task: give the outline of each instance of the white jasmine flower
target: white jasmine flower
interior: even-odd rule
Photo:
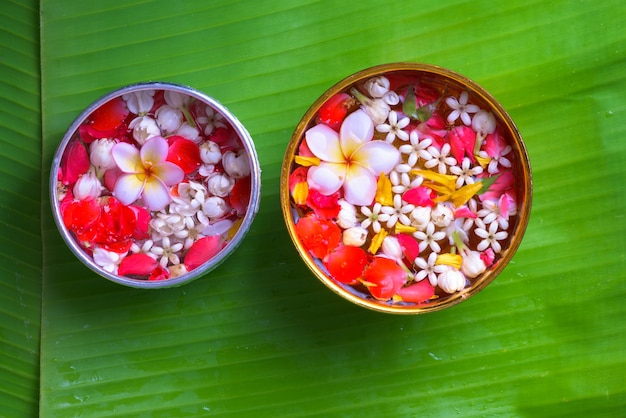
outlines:
[[[432,209],[430,207],[426,207],[418,206],[411,212],[410,217],[411,221],[411,225],[423,231],[431,222],[431,213]]]
[[[344,199],[339,199],[338,204],[340,205],[340,209],[339,213],[337,217],[337,224],[342,228],[347,229],[354,226],[358,224],[357,216],[356,207]]]
[[[451,149],[449,144],[445,143],[441,148],[441,151],[434,146],[430,146],[426,151],[432,156],[423,164],[427,168],[431,168],[437,167],[437,171],[441,174],[446,174],[449,166],[453,166],[457,164],[457,162],[455,158],[449,155]]]
[[[400,96],[394,91],[387,91],[382,97],[383,101],[389,105],[394,106],[400,103]]]
[[[115,252],[105,250],[99,247],[95,247],[93,251],[93,259],[95,263],[99,266],[105,271],[116,275],[120,263],[123,258],[123,255]]]
[[[493,222],[487,227],[485,223],[480,219],[476,219],[475,223],[477,227],[474,231],[476,235],[483,239],[479,243],[476,248],[479,251],[483,251],[490,247],[492,248],[494,252],[499,253],[502,249],[501,244],[498,242],[504,240],[508,237],[507,231],[498,231],[499,224],[495,221]]]
[[[364,86],[365,89],[371,97],[376,98],[380,98],[384,96],[389,90],[390,86],[390,81],[386,77],[382,76],[377,76],[367,80]]]
[[[383,123],[376,126],[376,131],[383,133],[387,133],[385,140],[388,143],[393,143],[396,137],[403,141],[407,141],[409,138],[409,134],[403,130],[410,122],[410,118],[406,117],[406,116],[399,120],[398,119],[398,115],[396,111],[390,111],[388,115],[388,123]]]
[[[200,135],[200,132],[197,127],[192,126],[187,122],[183,122],[180,126],[176,131],[175,134],[183,137],[192,141],[197,144],[203,139]]]
[[[89,146],[89,157],[91,164],[96,168],[96,173],[100,178],[107,169],[117,167],[112,155],[112,150],[116,143],[115,139],[103,138],[94,140]]]
[[[144,243],[133,241],[130,250],[133,254],[141,253],[152,257],[156,259],[156,256],[150,252],[150,250],[154,244],[154,240],[148,239],[143,242]]]
[[[192,97],[186,94],[170,90],[164,90],[164,96],[165,102],[170,106],[176,108],[182,108],[187,106],[191,103]]]
[[[226,173],[230,176],[235,179],[245,177],[250,174],[250,165],[248,157],[245,150],[241,149],[235,152],[230,150],[224,153],[222,157],[222,164]]]
[[[142,145],[149,139],[153,137],[161,135],[161,131],[157,124],[156,120],[151,117],[147,116],[139,116],[131,121],[129,124],[129,128],[132,129],[132,133],[133,137],[138,144]]]
[[[104,189],[100,181],[97,177],[92,169],[89,169],[88,171],[80,176],[76,182],[73,188],[73,194],[75,199],[81,200],[90,197],[94,199],[99,197]]]
[[[381,212],[389,216],[386,223],[387,228],[393,228],[398,221],[407,226],[411,224],[411,221],[408,215],[416,207],[411,204],[405,204],[402,200],[401,195],[395,194],[393,198],[393,206],[384,206],[381,208]]]
[[[445,270],[438,275],[437,284],[443,291],[450,294],[462,290],[466,285],[466,279],[462,272],[455,268],[450,266],[445,265]]]
[[[467,91],[463,91],[460,96],[458,100],[454,97],[450,97],[446,98],[445,102],[453,111],[448,115],[447,119],[448,123],[453,123],[460,117],[462,122],[468,126],[472,123],[471,118],[469,114],[478,112],[481,109],[476,105],[467,103],[468,101],[469,95]]]
[[[342,236],[342,241],[344,245],[348,246],[352,246],[359,247],[365,244],[368,235],[368,231],[364,228],[359,226],[354,226],[348,228],[343,231]]]
[[[420,139],[417,131],[412,131],[409,136],[409,144],[404,144],[399,147],[399,151],[403,154],[409,155],[407,162],[411,167],[415,167],[419,159],[426,160],[432,159],[432,155],[427,150],[432,144],[432,138],[426,138]]]
[[[380,221],[382,221],[381,217],[381,213],[382,205],[377,202],[371,208],[367,206],[362,206],[360,210],[362,214],[366,217],[361,223],[361,227],[367,229],[371,226],[373,231],[376,233],[380,232],[381,228]],[[388,218],[384,217],[385,221]]]
[[[183,243],[178,242],[176,243],[172,243],[169,237],[165,237],[160,241],[161,246],[157,246],[155,245],[151,247],[150,252],[156,256],[159,260],[159,264],[165,269],[169,263],[176,265],[180,263],[179,253],[183,248]]]
[[[402,263],[403,254],[402,247],[396,237],[391,235],[387,235],[383,240],[381,247],[382,252],[388,257]]]
[[[174,233],[174,236],[180,240],[182,240],[183,245],[183,249],[188,249],[192,246],[194,242],[203,237],[204,237],[203,232],[206,227],[204,224],[200,223],[191,222],[191,225],[181,230]]]
[[[223,219],[218,221],[217,221],[206,226],[202,233],[206,236],[220,235],[224,235],[231,229],[234,224],[232,220],[228,219]]]
[[[424,231],[417,231],[412,234],[419,242],[419,251],[421,252],[425,251],[429,247],[434,252],[438,253],[442,250],[438,242],[442,240],[446,237],[446,233],[443,231],[435,231],[435,225],[431,222],[429,222]]]
[[[450,172],[455,175],[458,176],[456,182],[456,188],[461,188],[465,184],[473,184],[475,181],[475,177],[483,172],[483,168],[479,165],[472,167],[471,162],[469,158],[465,157],[462,162],[460,166],[457,165],[450,167]]]
[[[394,169],[389,173],[389,179],[392,185],[392,192],[396,194],[402,194],[408,190],[412,188],[417,187],[422,184],[423,178],[417,175],[413,180],[407,172],[400,172]]]
[[[431,252],[427,259],[420,257],[416,258],[414,262],[415,266],[419,269],[415,275],[415,280],[420,281],[427,278],[432,286],[437,286],[438,279],[437,275],[445,270],[448,267],[444,265],[436,265],[437,256],[438,256],[437,252]]]
[[[432,209],[431,216],[432,221],[434,225],[441,227],[447,227],[454,219],[454,214],[452,210],[445,204],[439,203]]]
[[[205,108],[205,112],[206,116],[202,116],[198,117],[198,123],[205,124],[204,134],[208,136],[217,128],[222,128],[226,127],[225,119],[219,112],[215,111],[212,107],[207,105]]]
[[[476,251],[467,250],[462,252],[463,259],[461,267],[461,271],[466,277],[471,279],[476,277],[481,274],[486,270],[486,266],[484,262],[480,256],[480,252]]]
[[[490,112],[484,111],[482,110],[475,114],[472,120],[472,128],[479,136],[483,138],[492,133],[495,132],[496,127],[496,123],[495,116]]]
[[[126,105],[130,112],[139,115],[143,115],[149,112],[152,108],[154,104],[154,98],[155,90],[143,90],[139,91],[136,91],[122,95],[122,99],[126,102]]]
[[[210,219],[218,219],[222,217],[227,214],[231,210],[228,204],[223,198],[216,196],[211,196],[205,200],[202,206],[202,212]]]
[[[162,136],[168,136],[174,134],[182,124],[184,119],[182,111],[174,107],[167,105],[162,105],[155,113],[156,120],[161,132]]]
[[[219,145],[212,141],[208,140],[201,145],[200,146],[200,156],[202,161],[206,164],[216,164],[220,162],[222,158],[222,153]]]
[[[224,197],[228,195],[231,191],[235,183],[235,180],[226,174],[222,173],[217,173],[208,178],[207,184],[207,188],[209,193],[215,196]]]
[[[508,216],[516,214],[516,209],[512,208],[507,212],[505,217],[501,212],[500,207],[497,201],[487,200],[482,202],[483,209],[478,211],[478,215],[482,220],[485,224],[490,224],[494,221],[498,223],[501,229],[507,230],[509,226]]]

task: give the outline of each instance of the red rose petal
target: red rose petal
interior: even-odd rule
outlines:
[[[201,238],[194,243],[188,251],[184,259],[184,264],[188,271],[190,271],[198,267],[208,261],[218,253],[222,247],[221,239],[219,235],[214,235]]]
[[[333,249],[339,245],[341,238],[341,229],[333,222],[319,217],[312,213],[299,219],[295,226],[297,234],[306,250],[310,252],[315,257],[322,259]]]
[[[139,275],[144,276],[150,274],[158,265],[157,261],[151,257],[143,253],[136,253],[128,256],[122,259],[118,269],[118,274],[122,276],[135,275]]]
[[[340,195],[340,191],[328,196],[321,194],[317,189],[309,189],[306,203],[315,213],[318,217],[325,219],[337,218],[341,208],[338,202]]]
[[[183,170],[186,175],[194,171],[200,166],[202,162],[198,145],[188,139],[178,136],[168,138],[168,142],[170,143],[169,150],[167,157],[167,161],[171,162],[179,166]]]
[[[117,129],[122,123],[128,115],[129,111],[124,101],[120,98],[115,98],[104,104],[94,111],[90,117],[90,127],[99,131],[108,131]]]
[[[364,280],[369,283],[368,288],[373,297],[379,300],[389,300],[396,294],[406,281],[408,273],[393,260],[382,257],[375,257],[374,259],[366,269],[364,275]]]
[[[148,278],[149,281],[154,281],[165,280],[169,278],[170,274],[168,269],[164,268],[160,265],[157,265],[155,269],[153,270]]]
[[[354,284],[361,275],[367,263],[367,254],[362,248],[358,247],[339,245],[335,250],[329,253],[325,260],[325,265],[333,278],[340,282],[348,284]]]
[[[251,188],[251,180],[249,175],[236,181],[231,192],[230,199],[231,206],[237,211],[238,215],[243,215],[246,211],[250,200]]]
[[[81,234],[99,221],[101,213],[100,205],[97,200],[91,198],[87,198],[79,201],[74,201],[67,205],[62,212],[62,216],[64,224],[68,229],[78,234]]]
[[[401,297],[403,301],[417,303],[421,303],[426,301],[432,297],[435,293],[435,288],[430,284],[429,280],[423,280],[416,283],[398,290],[397,294]]]
[[[317,119],[317,123],[322,123],[327,125],[333,129],[338,131],[347,114],[347,112],[354,100],[348,93],[338,93],[329,98],[319,109]]]
[[[398,239],[404,255],[411,264],[412,264],[419,254],[419,243],[412,235],[399,233],[400,234],[396,234],[396,238]]]
[[[62,179],[62,183],[66,185],[70,185],[75,183],[81,175],[87,172],[90,166],[90,162],[86,147],[81,141],[73,140],[68,146],[62,158],[61,165]]]

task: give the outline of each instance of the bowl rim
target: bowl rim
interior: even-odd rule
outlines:
[[[84,109],[74,120],[66,131],[53,156],[49,181],[50,202],[54,220],[63,239],[74,255],[91,270],[101,276],[113,282],[134,288],[151,289],[177,287],[190,282],[218,267],[238,248],[248,232],[259,209],[261,194],[261,167],[252,137],[248,131],[238,118],[216,99],[192,87],[176,83],[157,81],[148,81],[126,85],[101,96]],[[214,257],[195,269],[182,275],[164,280],[153,281],[134,279],[110,273],[97,266],[91,257],[82,250],[71,233],[63,223],[60,208],[60,203],[57,197],[57,180],[61,160],[68,144],[74,137],[81,124],[99,107],[111,100],[131,92],[145,91],[146,90],[160,90],[173,91],[190,96],[210,106],[224,117],[234,129],[241,141],[242,145],[249,157],[251,177],[251,191],[249,203],[240,226],[226,246],[219,251]]]
[[[357,305],[375,311],[396,314],[420,314],[442,310],[453,306],[477,294],[495,279],[509,263],[519,247],[529,222],[532,203],[532,173],[526,146],[516,125],[504,107],[482,86],[465,76],[443,67],[432,64],[409,62],[394,62],[372,66],[351,74],[328,88],[307,110],[297,125],[287,146],[280,173],[280,196],[282,213],[290,237],[298,253],[306,265],[319,280],[336,294]],[[517,187],[524,197],[518,204],[518,221],[511,233],[511,238],[508,245],[502,252],[497,265],[481,275],[472,285],[447,297],[443,303],[427,304],[403,305],[362,298],[355,292],[350,291],[348,285],[343,286],[325,273],[320,267],[319,262],[311,256],[297,237],[290,200],[289,183],[289,175],[292,170],[294,156],[306,129],[321,106],[334,94],[345,90],[354,84],[374,76],[397,72],[410,72],[446,78],[465,87],[472,94],[478,95],[482,101],[489,105],[497,120],[504,124],[505,131],[511,134],[513,149],[520,164],[523,179]]]

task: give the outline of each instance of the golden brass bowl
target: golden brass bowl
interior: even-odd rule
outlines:
[[[490,283],[501,273],[518,249],[528,223],[530,214],[532,189],[531,170],[527,153],[523,140],[512,119],[496,99],[475,82],[455,72],[433,65],[410,63],[392,63],[372,67],[351,75],[333,86],[311,105],[297,126],[287,147],[281,171],[280,187],[281,206],[288,231],[297,251],[307,266],[317,278],[335,293],[359,306],[381,312],[400,314],[417,314],[441,310],[463,301],[476,294]],[[483,178],[506,172],[507,179],[515,179],[503,194],[514,199],[516,209],[496,219],[508,228],[497,226],[507,233],[506,238],[498,238],[495,247],[481,237],[474,236],[467,239],[466,251],[482,243],[480,254],[486,269],[475,277],[465,276],[465,285],[456,291],[446,292],[434,285],[434,295],[423,301],[412,302],[396,295],[390,298],[373,297],[371,289],[381,284],[374,284],[364,279],[368,267],[374,257],[389,257],[381,254],[380,246],[367,253],[367,264],[361,275],[349,284],[335,279],[330,273],[326,262],[329,256],[315,257],[298,234],[296,225],[301,218],[310,214],[313,206],[305,203],[301,194],[295,197],[292,175],[300,167],[311,167],[325,162],[309,151],[302,151],[307,131],[313,127],[326,121],[320,114],[321,108],[326,118],[330,101],[344,93],[351,98],[344,103],[348,115],[360,109],[371,115],[375,114],[367,100],[377,100],[387,87],[398,90],[400,102],[394,105],[389,105],[389,109],[397,111],[398,119],[411,115],[407,131],[419,129],[418,136],[424,139],[436,132],[440,135],[431,142],[439,142],[439,146],[449,141],[449,132],[456,127],[469,125],[462,120],[476,115],[476,108],[466,108],[468,104],[476,105],[482,111],[490,113],[495,118],[496,134],[512,149],[504,151],[511,167],[505,167],[506,162],[497,156],[485,154],[484,148],[476,148],[474,155],[467,149],[464,159],[474,156],[475,166],[481,165],[483,173],[465,181],[483,184],[485,188],[471,197],[470,201],[456,200],[442,192],[442,185],[428,176],[422,182],[439,191],[436,202],[449,208],[458,209],[452,202],[479,205],[471,210],[476,214],[483,206],[481,199],[485,190],[492,190],[494,178],[487,180]],[[462,247],[453,243],[450,235],[440,241],[441,253],[451,254],[452,259]],[[420,269],[416,263],[410,264],[403,257],[403,264],[410,271],[405,285],[413,284],[426,279],[417,277]],[[480,226],[486,232],[491,224],[484,224],[489,218],[477,215],[466,232],[470,235]],[[482,132],[480,128],[473,128],[479,145],[493,144],[494,138],[486,139],[491,132]],[[404,230],[413,235],[417,230],[411,217],[411,224],[387,228],[390,235]],[[392,83],[376,92],[370,80],[381,76]],[[449,97],[455,97],[456,103],[450,102],[454,106],[462,105],[457,120],[447,118],[454,109],[445,101]],[[410,96],[409,90],[419,96],[421,90],[437,93],[429,103],[420,102],[428,92],[417,98]],[[382,128],[382,132],[375,129],[373,140],[386,141],[389,128]],[[315,189],[306,170],[307,179],[301,181],[307,200],[311,187]],[[426,160],[419,160],[410,173],[424,173]],[[427,124],[435,116],[446,125],[431,129]],[[358,205],[353,205],[358,217],[356,228],[361,227],[364,216]],[[436,251],[427,245],[420,252],[419,257],[427,258],[429,252]],[[373,230],[367,229],[368,237],[365,249],[377,235]],[[389,141],[398,147],[409,142],[398,137]],[[406,163],[408,156],[400,153],[401,163]],[[338,223],[337,216],[324,222]],[[440,169],[437,165],[429,170],[438,173]],[[339,188],[339,198],[343,200],[343,189]],[[381,186],[379,182],[376,199],[372,203],[377,201]],[[343,121],[340,110],[334,113]],[[468,115],[461,115],[464,109],[469,109]],[[466,98],[461,97],[461,92],[467,92]],[[340,128],[335,125],[334,130],[339,132]],[[455,267],[448,266],[443,268],[450,270]],[[346,156],[346,164],[352,164]],[[452,177],[450,170],[444,173]],[[450,227],[445,225],[436,231]],[[341,228],[342,240],[345,229]],[[383,123],[391,124],[388,118]],[[437,265],[441,261],[437,254]],[[448,263],[441,257],[442,264]],[[405,106],[406,102],[415,106]],[[329,248],[328,255],[334,250]]]

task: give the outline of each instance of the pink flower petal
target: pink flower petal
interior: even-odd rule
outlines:
[[[345,200],[354,205],[363,206],[371,204],[375,196],[377,188],[377,181],[375,176],[370,171],[370,170],[357,164],[351,164],[348,170],[344,185],[344,196]]]
[[[75,183],[81,175],[88,171],[90,164],[89,157],[86,148],[82,142],[75,140],[70,143],[62,158],[61,166],[62,182],[66,185]]]
[[[134,146],[128,143],[120,142],[115,145],[112,149],[112,156],[119,169],[123,172],[128,173],[139,173],[144,171],[143,164],[141,160],[139,150]]]
[[[474,147],[476,140],[476,134],[469,126],[459,126],[454,128],[449,132],[448,137],[450,144],[452,154],[457,161],[461,162],[465,155],[475,164]]]
[[[144,162],[150,162],[154,164],[166,161],[169,149],[168,146],[168,142],[163,138],[159,136],[155,136],[146,141],[141,148],[140,153],[141,160]]]
[[[388,174],[396,165],[400,159],[400,153],[396,147],[383,141],[372,141],[364,144],[355,151],[352,156],[352,161],[357,163],[364,167],[368,167],[374,175],[378,176],[382,173]]]
[[[402,288],[398,290],[397,294],[401,297],[403,301],[407,302],[420,303],[424,302],[431,298],[435,293],[435,288],[430,284],[429,280],[423,280],[416,283]]]
[[[307,179],[310,187],[315,189],[325,195],[330,195],[338,191],[343,184],[346,177],[346,165],[333,163],[321,162],[319,166],[313,166],[308,170]]]
[[[173,163],[169,162],[160,162],[152,166],[152,174],[156,176],[168,186],[172,186],[177,184],[181,182],[184,178],[185,173],[179,166]]]
[[[184,264],[188,271],[190,271],[202,265],[216,255],[220,250],[222,246],[220,236],[216,235],[201,238],[194,243],[188,251],[184,259]]]
[[[322,160],[335,163],[344,162],[345,158],[340,146],[338,133],[326,125],[320,124],[313,127],[306,132],[306,143],[309,149],[314,155]]]
[[[433,190],[425,186],[418,186],[407,191],[402,195],[402,199],[408,203],[418,206],[427,207],[434,207],[435,203],[433,202],[437,195]]]
[[[172,199],[169,192],[169,188],[158,178],[153,176],[145,182],[143,193],[143,200],[147,208],[152,211],[158,211],[164,208]]]
[[[491,157],[500,157],[503,150],[507,145],[506,141],[499,135],[498,130],[492,134],[488,135],[487,136],[484,142],[483,147],[487,154]]]
[[[144,188],[144,183],[134,174],[125,174],[117,178],[113,192],[113,194],[123,205],[129,205],[139,198]]]
[[[344,155],[348,157],[352,155],[353,152],[363,144],[371,141],[374,134],[374,123],[364,110],[360,109],[347,116],[340,128],[340,145]]]
[[[419,254],[419,243],[412,235],[400,233],[400,234],[395,235],[402,249],[404,255],[410,263],[413,263]]]
[[[455,219],[460,218],[465,218],[476,219],[478,215],[472,211],[466,206],[461,206],[463,207],[457,208],[454,212],[454,217]]]

